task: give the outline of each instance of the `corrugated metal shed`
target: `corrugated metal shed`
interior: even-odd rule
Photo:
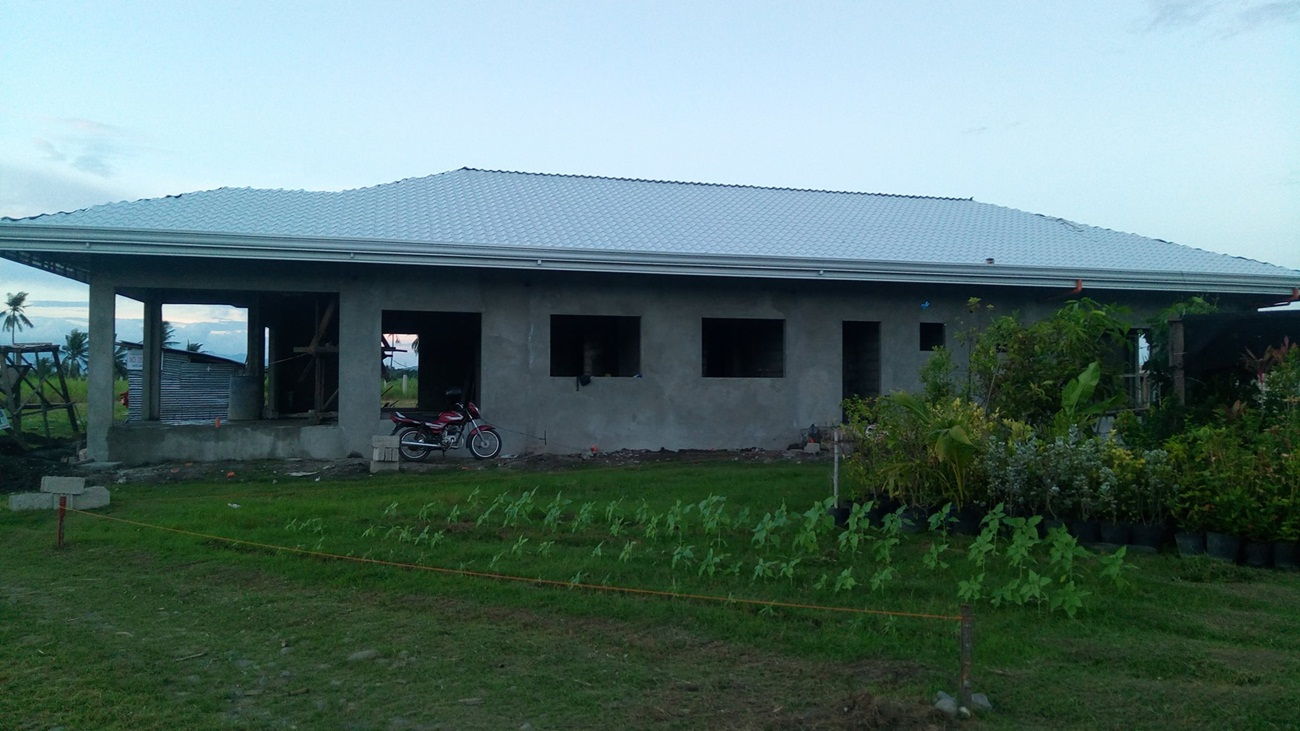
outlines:
[[[161,382],[160,421],[167,423],[204,422],[227,418],[229,401],[231,376],[242,373],[245,364],[216,356],[167,348],[163,352]],[[142,420],[142,371],[128,369],[128,421]],[[140,344],[121,343],[129,351],[142,349]]]

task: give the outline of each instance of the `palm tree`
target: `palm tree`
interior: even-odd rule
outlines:
[[[170,322],[163,320],[161,324],[161,343],[162,347],[174,347],[178,342],[175,338],[175,328]]]
[[[25,315],[27,292],[20,292],[16,293],[7,293],[5,309],[0,311],[3,315],[2,328],[11,332],[11,344],[16,344],[15,337],[17,332],[29,327],[33,327],[33,323]]]
[[[32,372],[38,384],[42,384],[41,387],[43,391],[43,382],[55,375],[55,370],[53,360],[37,354]]]
[[[88,365],[88,333],[75,328],[65,336],[65,343],[62,348],[64,357],[63,362],[65,374],[72,378],[80,378],[86,370]]]
[[[187,340],[185,348],[186,352],[198,353],[202,352],[202,348],[203,344]]]
[[[126,355],[126,348],[120,344],[116,344],[114,351],[114,374],[116,378],[124,379],[128,378],[128,373]]]

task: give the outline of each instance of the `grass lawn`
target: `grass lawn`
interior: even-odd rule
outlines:
[[[622,596],[306,558],[70,515],[66,550],[53,550],[54,515],[4,512],[0,522],[0,728],[346,727],[350,728],[687,727],[839,726],[942,723],[924,715],[924,700],[956,684],[955,625],[944,622]],[[749,527],[708,531],[698,510],[689,512],[680,538],[646,537],[644,516],[667,516],[675,505],[724,496],[727,516],[748,509],[747,527],[784,501],[799,512],[826,494],[826,465],[713,462],[538,472],[494,468],[331,481],[285,475],[269,481],[113,486],[112,516],[267,543],[474,570],[691,592],[943,613],[955,611],[966,539],[954,539],[947,571],[921,567],[932,536],[906,536],[892,560],[900,575],[875,592],[866,585],[870,558],[835,559],[856,572],[858,586],[837,592],[812,584],[832,559],[810,558],[790,577],[752,578],[757,561],[781,553],[753,548]],[[1300,677],[1300,577],[1165,556],[1136,556],[1123,588],[1089,578],[1084,608],[1074,620],[1045,608],[977,604],[975,690],[989,694],[997,710],[979,723],[992,727],[1171,728],[1295,728]],[[537,488],[533,519],[509,526],[504,500],[477,526],[474,521],[505,491],[513,498]],[[557,492],[570,500],[555,531],[540,517]],[[710,576],[708,550],[727,555]],[[588,501],[591,523],[572,526]]]

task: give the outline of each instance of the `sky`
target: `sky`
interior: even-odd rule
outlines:
[[[376,184],[464,167],[964,197],[1300,269],[1300,0],[1210,0],[982,2],[301,2],[0,2],[0,216],[23,216],[224,186],[335,190]],[[85,324],[85,286],[0,260],[0,292],[28,290],[39,340]],[[218,354],[243,353],[239,312],[205,307],[168,309],[182,336]],[[139,309],[123,302],[119,336],[139,337]]]

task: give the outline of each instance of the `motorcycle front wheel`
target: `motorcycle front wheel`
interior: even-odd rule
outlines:
[[[477,459],[489,459],[497,457],[501,450],[501,440],[495,431],[480,430],[470,438],[468,446],[471,453]]]
[[[423,447],[408,445],[408,442],[430,443],[431,439],[430,435],[424,430],[414,427],[408,427],[398,432],[399,442],[399,451],[403,459],[410,461],[423,461],[433,449],[432,443],[429,447]]]

